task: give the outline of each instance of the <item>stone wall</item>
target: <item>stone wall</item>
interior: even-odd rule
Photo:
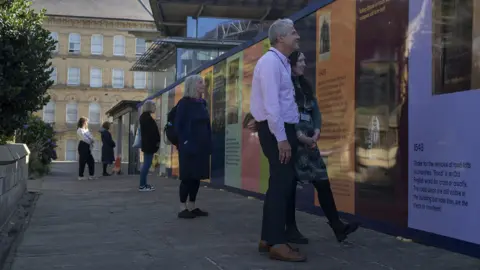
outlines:
[[[5,145],[0,145],[0,228],[2,228],[5,223],[16,208],[18,202],[26,191],[26,185],[28,177],[28,160],[30,152],[27,146],[23,144],[9,144]]]

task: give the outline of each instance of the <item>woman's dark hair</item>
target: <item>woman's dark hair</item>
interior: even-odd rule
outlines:
[[[111,125],[110,122],[106,121],[102,124],[102,128],[107,129],[105,130],[109,130]]]
[[[85,124],[87,120],[87,118],[85,117],[80,117],[77,123],[77,128],[83,128],[83,127]]]
[[[292,79],[294,82],[295,92],[295,96],[297,103],[300,102],[306,97],[307,100],[313,100],[315,97],[312,86],[311,85],[306,79],[304,75],[301,75],[296,78],[292,72]],[[302,53],[299,51],[295,51],[289,55],[289,60],[292,70],[296,67],[299,58]],[[297,79],[298,79],[299,84],[299,88],[295,83],[295,79]]]

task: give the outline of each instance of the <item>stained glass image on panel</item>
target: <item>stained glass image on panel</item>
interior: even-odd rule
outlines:
[[[432,91],[433,95],[452,93],[480,88],[480,84],[472,85],[472,50],[473,36],[472,38],[474,16],[473,11],[473,0],[434,0],[432,7],[433,48],[432,64],[433,70],[432,74],[433,78]]]
[[[318,21],[319,27],[318,25],[319,33],[319,56],[320,60],[326,60],[330,58],[331,46],[331,12],[325,12],[319,16]]]
[[[227,120],[227,124],[229,125],[238,123],[239,113],[237,104],[239,103],[239,91],[238,91],[240,75],[239,70],[240,58],[236,58],[238,59],[233,60],[228,63],[228,73],[227,82],[226,82],[229,87],[229,92],[228,99],[227,103],[229,104]]]

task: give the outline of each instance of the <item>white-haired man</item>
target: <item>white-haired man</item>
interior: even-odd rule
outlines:
[[[270,171],[269,185],[264,202],[261,240],[259,244],[259,252],[269,252],[270,258],[278,260],[298,262],[305,261],[306,257],[288,244],[285,232],[287,205],[292,199],[292,189],[295,184],[295,173],[292,158],[295,154],[298,143],[295,130],[295,125],[299,120],[298,110],[294,96],[294,88],[291,78],[291,68],[287,57],[294,51],[299,49],[299,41],[300,37],[296,30],[292,21],[288,19],[278,19],[269,28],[268,37],[272,46],[266,54],[260,58],[255,68],[253,78],[250,110],[253,116],[258,123],[258,135],[263,152],[269,161]]]

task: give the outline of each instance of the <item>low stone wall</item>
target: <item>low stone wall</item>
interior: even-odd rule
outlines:
[[[0,228],[2,228],[10,216],[16,208],[19,201],[22,197],[26,190],[28,175],[28,163],[30,151],[25,144],[8,144],[6,145],[0,145]]]

